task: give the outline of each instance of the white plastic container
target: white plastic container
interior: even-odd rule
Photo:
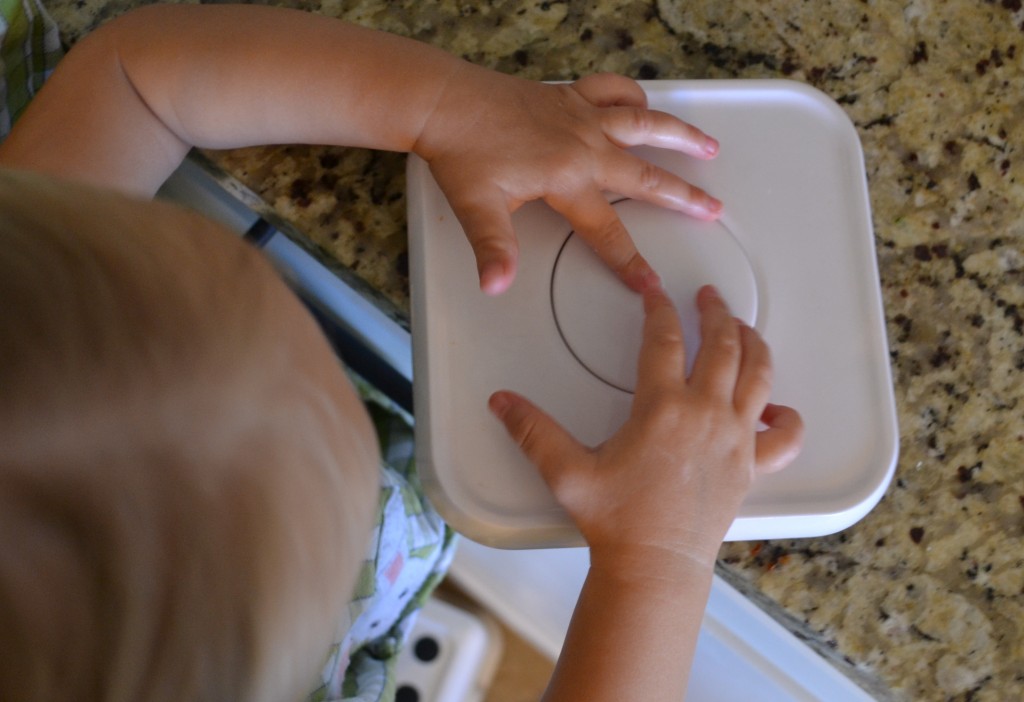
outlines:
[[[673,113],[719,139],[721,154],[710,163],[646,146],[636,152],[724,200],[726,212],[718,223],[706,223],[631,200],[615,204],[641,251],[658,271],[680,310],[691,357],[698,343],[694,294],[705,282],[718,286],[735,312],[758,329],[772,348],[776,380],[772,400],[798,408],[807,428],[804,451],[786,471],[757,481],[728,534],[730,540],[819,536],[841,530],[863,517],[881,498],[893,474],[898,452],[898,434],[863,158],[855,129],[840,107],[819,91],[792,81],[653,81],[643,83],[652,108]],[[479,292],[473,253],[455,216],[421,160],[411,158],[408,177],[417,459],[428,493],[447,521],[469,538],[493,546],[516,548],[580,545],[580,537],[535,470],[487,410],[488,395],[499,389],[514,389],[546,409],[583,442],[597,444],[611,435],[629,413],[642,316],[641,304],[572,233],[567,222],[540,202],[527,204],[512,217],[521,247],[517,280],[509,291],[494,299]]]

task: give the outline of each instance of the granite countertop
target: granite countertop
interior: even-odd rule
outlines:
[[[415,0],[326,0],[291,4],[424,40],[491,67],[535,79],[570,79],[595,71],[615,71],[639,78],[788,78],[810,83],[835,98],[856,124],[865,152],[901,432],[901,456],[893,484],[875,511],[840,534],[818,539],[727,544],[721,551],[719,572],[881,698],[916,700],[1024,700],[1024,407],[1024,119],[1024,11],[1019,0],[890,1],[698,0],[555,2],[532,0],[421,3]],[[205,154],[215,165],[259,195],[256,205],[340,263],[344,276],[358,276],[400,320],[408,310],[403,156],[354,150],[287,146]],[[64,0],[49,3],[69,39],[137,3],[130,0]]]

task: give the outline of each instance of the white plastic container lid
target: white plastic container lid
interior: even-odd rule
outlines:
[[[789,469],[757,481],[727,536],[730,540],[807,537],[836,532],[859,520],[879,501],[893,475],[898,452],[898,433],[863,159],[857,134],[842,109],[821,92],[792,81],[643,81],[651,107],[675,114],[719,139],[721,154],[710,163],[650,147],[636,152],[724,200],[726,212],[718,223],[705,223],[634,200],[615,204],[641,252],[657,270],[681,313],[690,359],[698,343],[694,294],[702,284],[716,284],[736,314],[758,329],[772,348],[776,376],[772,400],[799,409],[806,424],[805,450]],[[427,492],[448,522],[471,539],[494,546],[515,548],[578,545],[583,541],[538,474],[487,409],[487,398],[498,389],[514,389],[547,410],[580,440],[594,445],[608,438],[629,414],[642,319],[641,298],[625,288],[572,232],[567,222],[540,202],[523,206],[512,218],[521,247],[517,280],[508,292],[492,299],[479,291],[474,256],[458,222],[422,160],[410,158],[408,177],[417,460]]]

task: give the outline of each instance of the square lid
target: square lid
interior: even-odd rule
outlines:
[[[858,521],[878,502],[891,479],[898,455],[898,431],[863,158],[856,130],[840,107],[823,93],[794,81],[642,81],[651,108],[669,112],[717,137],[722,146],[718,157],[709,163],[649,146],[634,149],[637,154],[715,195],[726,204],[720,222],[706,223],[634,200],[614,204],[640,250],[658,272],[681,314],[690,359],[699,341],[694,294],[705,283],[717,285],[735,313],[757,329],[771,346],[776,376],[771,401],[795,407],[805,419],[805,449],[790,467],[756,481],[727,535],[727,540],[809,537],[833,533]],[[516,282],[503,296],[489,297],[479,291],[475,260],[460,225],[422,160],[410,157],[408,183],[417,462],[428,495],[453,527],[475,541],[508,548],[581,545],[582,539],[537,472],[487,409],[488,396],[498,389],[516,390],[543,408],[585,444],[607,440],[629,415],[643,306],[572,233],[569,224],[540,201],[526,204],[512,216],[521,251]]]

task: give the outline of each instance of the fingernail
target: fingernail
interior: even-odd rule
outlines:
[[[709,284],[702,287],[700,291],[704,295],[713,299],[720,300],[721,298],[720,294],[716,287]]]
[[[631,290],[641,293],[655,281],[659,280],[657,275],[653,270],[647,260],[637,252],[632,257],[617,273]]]
[[[719,218],[724,207],[721,201],[709,195],[705,194],[703,200],[694,206],[691,212],[692,216],[709,221],[715,220]]]
[[[641,281],[641,290],[653,289],[660,289],[662,286],[661,278],[653,268],[648,267],[643,273]]]
[[[486,295],[497,295],[503,293],[510,285],[510,281],[504,264],[496,262],[487,264],[480,273],[480,288]]]
[[[708,136],[706,139],[704,146],[704,151],[709,157],[713,157],[717,155],[721,146],[718,141],[712,137]]]
[[[643,292],[643,301],[645,313],[650,313],[651,311],[666,295],[663,289],[660,285],[647,287]]]
[[[494,393],[489,400],[489,408],[498,418],[502,417],[509,406],[510,402],[508,396],[503,393]]]

